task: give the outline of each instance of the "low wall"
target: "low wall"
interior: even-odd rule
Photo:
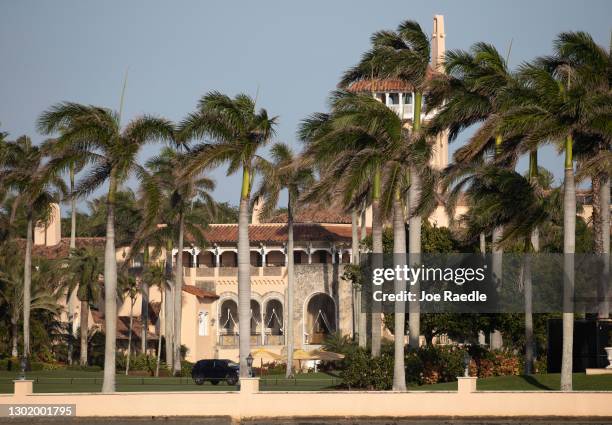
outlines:
[[[301,392],[260,392],[258,378],[242,380],[240,391],[226,392],[187,392],[115,393],[111,394],[89,393],[57,394],[32,394],[32,381],[16,381],[15,394],[0,395],[0,404],[76,404],[76,416],[134,417],[139,416],[227,416],[234,418],[275,417],[335,417],[358,416],[365,417],[482,416],[500,417],[541,416],[576,417],[612,417],[612,392],[476,392],[476,378],[459,378],[458,391],[442,392],[377,392],[355,391]]]

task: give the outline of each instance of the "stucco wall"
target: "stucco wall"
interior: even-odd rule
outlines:
[[[91,393],[73,394],[31,394],[31,381],[19,383],[14,394],[0,395],[0,404],[76,404],[76,416],[103,416],[107,417],[132,416],[229,416],[233,418],[264,417],[423,417],[427,416],[462,417],[484,416],[497,417],[542,416],[567,417],[612,417],[612,392],[549,392],[545,391],[525,392],[475,392],[476,383],[475,378],[460,378],[459,392],[395,392],[385,391],[375,392],[353,391],[296,392],[259,392],[257,378],[242,380],[241,390],[233,392],[175,392],[95,394]]]

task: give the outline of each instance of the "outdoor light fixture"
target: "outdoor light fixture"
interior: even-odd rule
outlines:
[[[251,376],[252,378],[253,374],[252,367],[254,358],[253,357],[251,353],[250,352],[246,359],[249,372],[249,376]]]

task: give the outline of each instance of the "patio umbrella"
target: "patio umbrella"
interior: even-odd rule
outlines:
[[[344,359],[345,356],[343,354],[322,350],[318,349],[320,350],[314,350],[310,352],[310,355],[314,357],[313,358],[317,360],[328,361],[336,361]]]
[[[273,361],[275,362],[283,360],[283,356],[280,355],[268,350],[260,348],[250,352],[254,360],[259,359],[260,361],[260,368],[263,373],[263,365],[264,359],[267,361]]]

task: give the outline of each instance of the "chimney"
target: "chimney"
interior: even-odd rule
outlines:
[[[49,220],[47,223],[40,222],[36,224],[34,231],[34,244],[36,245],[55,246],[61,242],[61,213],[59,204],[54,203],[49,206],[51,210]]]
[[[438,71],[443,72],[442,66],[444,58],[445,52],[445,44],[444,21],[444,15],[435,15],[433,21],[432,46],[432,65],[434,69]]]

